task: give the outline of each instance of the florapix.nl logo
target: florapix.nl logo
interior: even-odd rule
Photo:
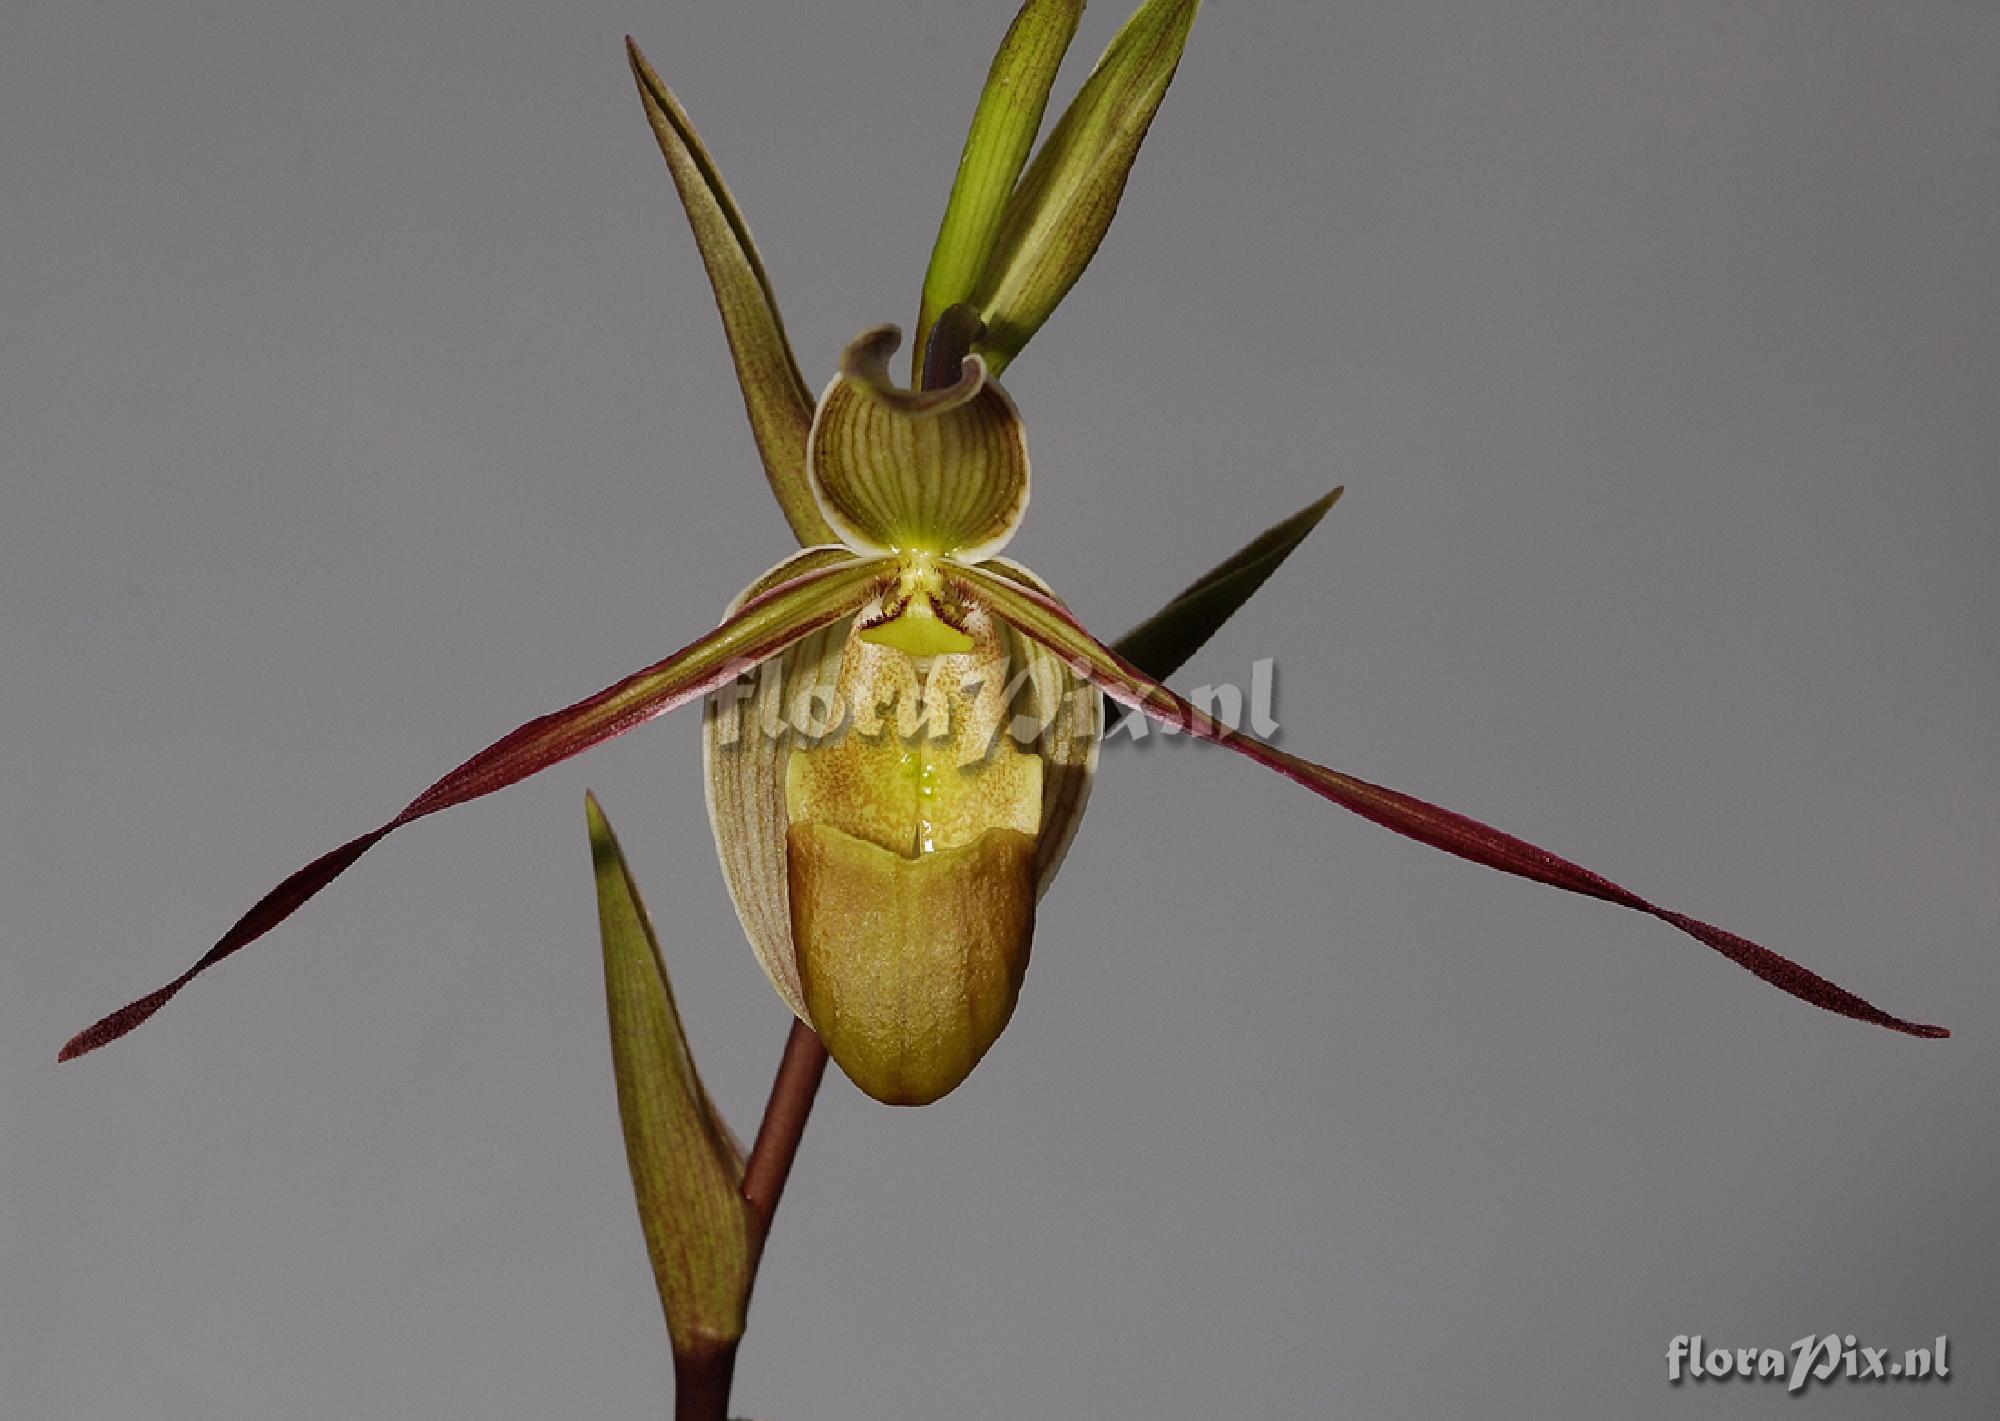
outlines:
[[[1897,1349],[1859,1345],[1855,1334],[1830,1334],[1802,1336],[1785,1348],[1708,1346],[1702,1334],[1675,1336],[1666,1353],[1669,1383],[1724,1381],[1735,1379],[1782,1380],[1788,1392],[1799,1393],[1810,1384],[1843,1381],[1884,1384],[1899,1381],[1949,1380],[1948,1337],[1939,1334],[1930,1345]]]

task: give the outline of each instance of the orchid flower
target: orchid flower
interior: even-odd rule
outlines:
[[[322,854],[262,897],[185,973],[80,1032],[61,1051],[65,1059],[97,1049],[142,1024],[200,974],[277,926],[395,829],[508,786],[678,707],[706,698],[708,805],[721,863],[750,944],[782,998],[862,1090],[888,1103],[929,1103],[962,1082],[1008,1023],[1027,964],[1037,903],[1057,872],[1089,798],[1103,722],[1103,698],[1238,753],[1367,820],[1468,861],[1653,916],[1811,1005],[1924,1038],[1947,1031],[1891,1015],[1769,948],[1643,897],[1556,854],[1431,803],[1308,760],[1215,720],[1162,683],[1308,535],[1340,492],[1329,493],[1212,570],[1150,621],[1114,645],[1099,640],[1036,574],[1002,556],[1029,508],[1030,468],[1023,418],[998,380],[1081,274],[1108,228],[1139,147],[1177,66],[1199,0],[1147,0],[1118,34],[1080,92],[1029,162],[1057,66],[1076,29],[1081,0],[1027,0],[992,63],[924,282],[908,388],[889,373],[900,334],[881,326],[854,340],[815,402],[798,368],[748,226],[683,110],[634,45],[629,52],[639,91],[705,260],[766,475],[801,549],[750,583],[718,625],[658,662],[577,703],[529,721],[450,771],[386,822]],[[801,696],[844,710],[839,731],[814,737],[783,727],[785,707]]]

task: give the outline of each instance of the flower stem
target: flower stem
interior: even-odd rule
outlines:
[[[738,1342],[717,1343],[699,1352],[674,1355],[675,1389],[674,1421],[727,1421]]]
[[[794,1021],[778,1067],[767,1106],[746,1164],[741,1191],[752,1220],[750,1283],[752,1287],[773,1217],[787,1181],[828,1060],[827,1051],[815,1033],[802,1022]],[[738,1343],[737,1339],[675,1355],[675,1421],[727,1421]]]
[[[755,1246],[759,1256],[790,1171],[828,1061],[828,1053],[816,1034],[801,1021],[793,1021],[764,1115],[747,1162],[741,1190],[756,1226]]]

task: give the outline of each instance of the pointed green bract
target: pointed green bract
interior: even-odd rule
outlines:
[[[1652,916],[1679,930],[1780,989],[1825,1010],[1915,1036],[1934,1039],[1949,1036],[1947,1029],[1894,1016],[1790,959],[1734,933],[1654,903],[1600,875],[1536,845],[1440,806],[1309,761],[1219,722],[1100,643],[1059,603],[1011,580],[980,568],[957,568],[953,574],[986,609],[1065,659],[1075,672],[1096,683],[1109,698],[1191,736],[1229,747],[1362,818],[1467,861]]]
[[[1310,533],[1344,491],[1340,487],[1271,528],[1184,590],[1162,609],[1112,644],[1118,654],[1152,677],[1162,680],[1175,672],[1253,595]]]
[[[978,348],[996,377],[1036,332],[1084,270],[1112,220],[1140,145],[1174,74],[1200,0],[1148,0],[1121,29],[1034,159],[1008,203],[991,256],[971,298],[989,328]]]
[[[919,376],[932,326],[942,310],[971,296],[993,248],[1005,207],[1039,131],[1051,85],[1072,40],[1084,6],[1083,0],[1027,0],[1014,20],[992,64],[975,112],[927,271],[913,350],[913,380]]]
[[[637,1205],[675,1354],[694,1355],[741,1337],[752,1272],[752,1226],[741,1193],[743,1154],[705,1091],[685,1036],[655,931],[615,836],[594,796],[588,796],[587,815],[599,911],[612,1054],[620,1113]]]
[[[788,342],[773,291],[745,220],[682,107],[629,37],[628,56],[649,120],[684,207],[714,291],[752,429],[772,489],[793,532],[803,547],[833,541],[805,484],[805,443],[812,417],[813,401]]]

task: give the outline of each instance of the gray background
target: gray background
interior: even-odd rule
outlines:
[[[1667,902],[1768,941],[1893,1009],[1959,1030],[1923,1044],[1803,1008],[1657,923],[1471,868],[1357,822],[1231,755],[1183,746],[1108,751],[1092,816],[1045,914],[1018,1019],[967,1087],[932,1110],[892,1112],[831,1081],[771,1243],[737,1404],[772,1421],[915,1416],[1991,1416],[2000,1400],[1995,1141],[2000,492],[2000,17],[1981,3],[1213,5],[1206,11],[1100,261],[1008,378],[1033,430],[1038,485],[1018,552],[1107,636],[1336,480],[1349,500],[1181,683],[1245,677],[1254,657],[1280,657],[1286,745],[1530,834]],[[494,736],[680,645],[787,546],[756,467],[705,282],[622,63],[629,29],[689,104],[754,224],[813,385],[862,326],[908,319],[973,95],[1009,8],[893,1],[191,6],[12,0],[0,45],[0,804],[0,1408],[9,1418],[638,1417],[664,1413],[671,1375],[621,1158],[604,1036],[581,791],[600,791],[662,923],[701,1065],[739,1129],[751,1129],[788,1019],[743,945],[707,841],[692,712],[406,835],[117,1050],[57,1070],[66,1034],[183,967],[252,897]],[[1944,1388],[1667,1386],[1663,1354],[1675,1333],[1774,1347],[1828,1329],[1899,1348],[1950,1333],[1958,1376]],[[1064,95],[1123,15],[1104,2],[1088,14]]]

